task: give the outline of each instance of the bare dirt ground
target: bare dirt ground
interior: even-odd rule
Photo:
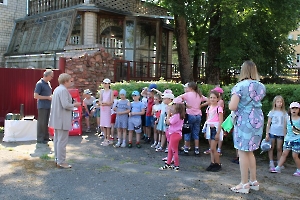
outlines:
[[[239,165],[230,162],[235,153],[231,147],[224,147],[221,159],[223,169],[219,172],[206,172],[205,168],[209,165],[210,159],[208,155],[194,156],[192,152],[187,156],[180,155],[180,171],[161,171],[157,168],[163,165],[161,159],[168,154],[161,152],[157,152],[147,144],[142,144],[142,149],[132,148],[119,148],[101,146],[101,140],[91,133],[87,135],[70,137],[67,149],[67,158],[69,163],[73,165],[72,169],[65,170],[56,168],[53,160],[53,143],[49,141],[49,146],[37,144],[33,141],[25,142],[0,142],[0,199],[128,199],[166,199],[170,200],[209,199],[300,199],[299,189],[300,177],[292,176],[296,168],[294,163],[290,158],[285,165],[286,169],[280,174],[273,174],[268,172],[268,161],[265,155],[257,156],[257,176],[261,186],[259,191],[252,191],[248,194],[235,194],[229,188],[239,183],[240,179]],[[207,143],[202,140],[201,153],[207,148]]]

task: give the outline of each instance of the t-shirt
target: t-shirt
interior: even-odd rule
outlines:
[[[131,103],[131,112],[141,112],[144,108],[144,104],[140,101],[134,101],[132,102]],[[131,118],[137,118],[141,117],[141,115],[132,115]]]
[[[298,139],[300,139],[300,134],[297,135],[293,133],[292,128],[292,126],[290,122],[290,117],[288,117],[286,118],[287,126],[287,133],[285,137],[284,136],[284,141],[291,142],[289,141],[294,141]],[[299,120],[292,120],[294,126],[298,128],[300,128],[300,118],[297,119]]]
[[[152,108],[154,104],[154,98],[153,97],[149,97],[147,103],[147,104],[146,116],[152,116]]]
[[[192,115],[202,115],[202,113],[200,107],[201,102],[207,101],[207,97],[206,97],[202,95],[201,97],[195,92],[187,92],[183,94],[182,97],[185,101],[187,106],[188,106],[186,110],[187,114]]]
[[[175,113],[177,114],[173,114],[170,118],[169,121],[170,123],[168,132],[170,133],[168,134],[176,133],[180,133],[178,134],[182,135],[182,128],[184,120],[185,119],[180,119],[180,115],[179,113]]]
[[[91,96],[88,100],[86,97],[83,101],[83,104],[90,112],[90,108],[93,106],[96,99],[94,96]]]
[[[119,99],[114,98],[112,107],[111,108],[111,114],[115,114],[116,113],[113,108],[116,107],[118,100]]]
[[[206,113],[208,113],[207,122],[219,122],[219,113],[223,113],[223,108],[220,106],[215,106],[213,107],[211,106],[207,108]]]
[[[161,104],[154,104],[152,108],[152,110],[154,114],[153,116],[156,117],[156,113],[161,110]]]
[[[271,123],[269,133],[273,135],[280,136],[284,136],[284,122],[286,119],[288,115],[284,112],[275,110],[273,110],[268,113],[268,117],[271,118]]]
[[[52,90],[50,82],[46,82],[42,79],[40,79],[36,84],[36,86],[34,92],[42,96],[51,96],[52,92]],[[51,107],[51,101],[46,99],[38,99],[37,102],[37,108],[40,109],[50,109]]]

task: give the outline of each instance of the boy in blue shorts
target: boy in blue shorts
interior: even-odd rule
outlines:
[[[136,146],[137,148],[141,148],[140,141],[141,136],[142,128],[141,116],[145,113],[144,104],[139,100],[140,96],[140,93],[137,91],[133,91],[132,94],[133,101],[132,101],[130,106],[131,108],[129,115],[128,124],[129,137],[129,141],[128,148],[131,148],[132,146],[133,131],[137,132],[136,133]]]

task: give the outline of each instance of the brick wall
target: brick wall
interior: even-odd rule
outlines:
[[[14,24],[14,20],[17,19],[22,18],[26,16],[26,7],[27,5],[25,0],[9,0],[8,2],[7,0],[7,5],[0,4],[0,66],[4,66],[4,61],[3,54],[5,53],[10,40],[11,34],[13,30]]]
[[[86,45],[96,44],[97,28],[97,13],[89,12],[85,12],[84,15],[84,21],[83,26],[84,24],[83,44]]]

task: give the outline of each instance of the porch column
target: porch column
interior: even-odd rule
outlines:
[[[84,20],[83,24],[84,28],[83,39],[83,44],[86,45],[92,44],[96,44],[97,36],[97,14],[92,12],[85,12],[84,15]]]

